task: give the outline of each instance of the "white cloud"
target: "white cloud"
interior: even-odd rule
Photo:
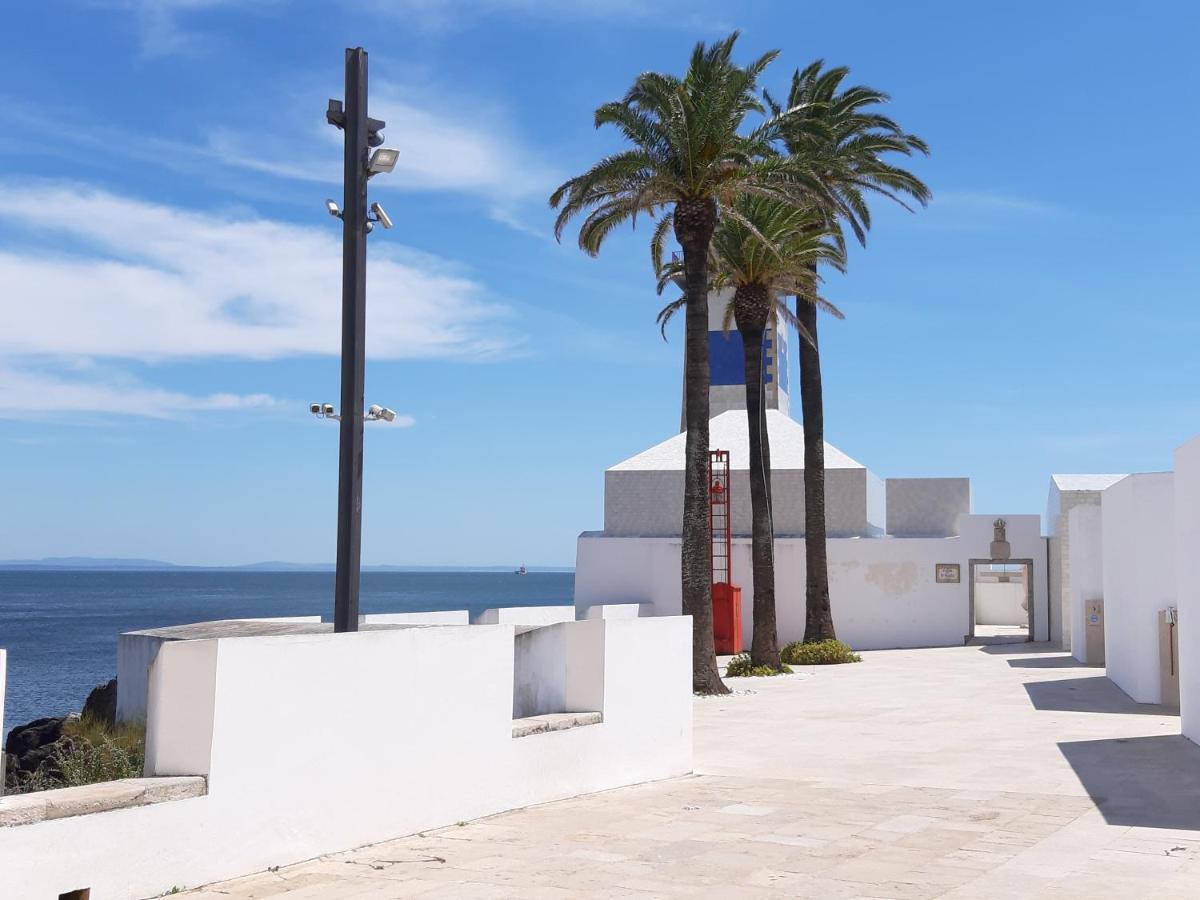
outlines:
[[[223,7],[236,7],[242,11],[252,7],[272,5],[281,0],[99,0],[105,5],[131,12],[137,24],[142,53],[145,57],[160,57],[170,55],[189,48],[194,43],[194,35],[183,27],[181,20],[192,14]]]
[[[31,367],[16,367],[0,363],[0,418],[39,418],[67,413],[110,415],[127,415],[167,419],[194,412],[250,410],[264,410],[282,406],[282,402],[266,394],[243,395],[226,393],[197,396],[148,386],[134,379],[111,374],[102,375],[98,380],[47,373]]]
[[[0,183],[0,223],[18,227],[29,239],[23,248],[0,251],[0,281],[7,295],[5,328],[0,329],[0,354],[44,354],[153,360],[226,356],[254,359],[339,352],[341,279],[340,229],[300,227],[266,219],[199,213],[122,197],[84,186]],[[484,299],[482,288],[445,261],[398,247],[379,234],[372,237],[368,276],[368,354],[376,358],[483,358],[505,353],[516,340],[501,324],[507,310]],[[70,250],[44,250],[48,241]]]
[[[545,200],[563,177],[536,150],[513,132],[502,109],[477,98],[436,94],[408,85],[377,79],[373,80],[370,113],[388,123],[384,131],[386,145],[401,151],[395,170],[371,180],[374,191],[453,192],[482,197],[487,202],[489,218],[519,230],[547,236],[551,230],[548,218],[540,230],[527,226],[518,214],[522,205],[532,201],[545,216]],[[341,132],[323,123],[300,134],[283,123],[251,135],[224,128],[212,130],[205,144],[194,150],[229,166],[281,177],[340,186],[342,179]],[[271,143],[264,142],[264,134],[281,136]]]
[[[0,418],[24,418],[71,411],[167,418],[206,411],[264,410],[282,406],[285,402],[260,392],[193,395],[155,387],[121,372],[116,364],[130,360],[157,361],[235,358],[260,360],[340,353],[341,265],[340,227],[306,228],[251,216],[200,213],[123,197],[78,184],[0,182],[0,225],[7,237],[0,255],[0,284],[4,285],[4,326],[0,331]],[[368,354],[377,359],[485,359],[504,355],[520,341],[504,324],[508,309],[484,299],[482,287],[444,259],[395,246],[377,233],[372,239],[368,272]],[[411,417],[397,416],[396,425],[413,425]]]

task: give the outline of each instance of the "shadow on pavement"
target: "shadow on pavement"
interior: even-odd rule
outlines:
[[[1029,656],[1007,660],[1009,666],[1017,668],[1080,668],[1085,669],[1094,668],[1078,661],[1069,654],[1052,656]]]
[[[1055,652],[1060,652],[1060,648],[1047,642],[1030,642],[1020,638],[1014,640],[1005,635],[994,638],[976,638],[968,645],[975,646],[981,652],[993,655],[1001,655],[1024,656],[1032,654],[1045,654]]]
[[[1194,830],[1200,827],[1200,748],[1181,735],[1153,736],[1059,743],[1059,748],[1106,821],[1112,825]]]
[[[1085,677],[1026,683],[1023,685],[1033,706],[1039,710],[1067,711],[1145,715],[1154,715],[1162,717],[1178,717],[1178,709],[1152,704],[1143,704],[1133,701],[1103,674]]]

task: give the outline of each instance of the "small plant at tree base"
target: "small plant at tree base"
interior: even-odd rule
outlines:
[[[784,663],[779,670],[765,665],[754,665],[749,654],[744,652],[733,656],[727,665],[725,673],[726,677],[765,677],[783,674],[791,674],[792,669]]]
[[[853,651],[851,647],[839,640],[823,640],[806,643],[797,641],[788,644],[781,650],[781,658],[783,662],[793,665],[823,665],[861,662],[861,656]]]

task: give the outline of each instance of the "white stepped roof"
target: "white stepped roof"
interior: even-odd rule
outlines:
[[[804,432],[802,426],[783,412],[771,409],[766,412],[772,470],[804,469]],[[746,411],[742,410],[730,410],[710,419],[710,449],[730,450],[730,468],[737,470],[748,469],[749,443]],[[612,467],[608,471],[645,471],[684,470],[685,434],[681,433]],[[866,468],[826,441],[824,447],[825,465],[827,469]]]
[[[1054,474],[1051,479],[1060,492],[1075,491],[1102,491],[1126,476],[1122,474]]]

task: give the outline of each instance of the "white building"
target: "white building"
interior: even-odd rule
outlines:
[[[958,644],[974,633],[974,575],[990,568],[994,515],[973,515],[968,478],[882,478],[832,444],[825,443],[826,517],[833,615],[839,636],[860,649]],[[681,612],[680,557],[685,436],[677,434],[613,466],[604,473],[604,530],[583,533],[578,540],[575,602],[580,618],[593,606],[618,603],[639,604],[653,615],[677,615]],[[776,590],[780,642],[803,638],[805,593],[803,428],[790,417],[787,339],[774,331],[765,353],[768,374],[767,421],[771,458],[772,508],[776,537]],[[723,307],[716,296],[710,304],[710,448],[730,452],[734,582],[743,588],[743,631],[748,644],[752,625],[750,538],[749,456],[741,335],[722,329]],[[1046,581],[1046,547],[1037,515],[1005,516],[1012,560],[1029,595],[1022,607],[1037,639],[1046,639],[1049,616]]]
[[[1073,649],[1076,624],[1073,620],[1071,573],[1071,510],[1083,506],[1100,507],[1102,492],[1125,476],[1121,474],[1057,474],[1052,476],[1046,510],[1046,532],[1048,536],[1051,613],[1050,639],[1068,650]]]

